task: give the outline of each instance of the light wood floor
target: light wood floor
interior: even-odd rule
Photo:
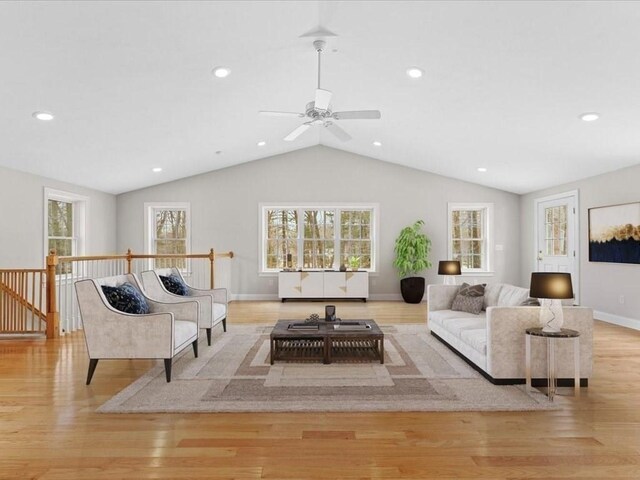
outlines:
[[[157,414],[111,415],[93,413],[96,408],[151,367],[152,361],[104,361],[99,364],[91,386],[84,385],[88,361],[82,332],[55,341],[33,340],[0,340],[0,479],[142,479],[258,479],[366,479],[460,479],[467,478],[500,479],[540,478],[640,479],[640,332],[597,322],[594,335],[594,375],[580,399],[560,397],[563,407],[560,411],[521,413],[457,413],[195,414]],[[272,323],[278,318],[303,318],[314,312],[323,314],[323,303],[244,302],[231,304],[229,322]],[[424,322],[425,306],[390,302],[344,303],[336,303],[339,318],[374,318],[381,323]]]

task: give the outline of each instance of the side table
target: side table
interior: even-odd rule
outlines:
[[[572,339],[574,348],[574,386],[575,396],[580,396],[580,358],[579,331],[568,329],[562,329],[558,332],[546,332],[540,327],[526,329],[525,333],[526,367],[526,384],[527,392],[531,390],[531,336],[546,338],[547,342],[547,384],[549,401],[553,401],[557,388],[556,368],[555,357],[555,343],[556,339]]]

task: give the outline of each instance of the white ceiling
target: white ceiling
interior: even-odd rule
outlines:
[[[318,144],[328,146],[517,193],[523,193],[640,163],[640,3],[630,2],[299,2],[1,2],[0,10],[0,165],[115,193],[119,193]],[[290,144],[281,139],[302,121],[295,118],[264,118],[257,110],[301,111],[313,97],[316,80],[316,56],[309,37],[300,36],[320,25],[334,32],[323,61],[323,87],[333,91],[334,110],[380,109],[383,119],[339,122],[354,138],[343,144],[315,127]],[[215,65],[229,66],[233,74],[223,81],[210,75]],[[39,122],[30,116],[39,109],[57,114],[53,122]],[[409,79],[404,70],[414,64],[425,70],[422,80]],[[589,123],[578,120],[579,113],[599,111],[602,119]],[[150,172],[157,165],[165,169],[160,174]],[[480,165],[489,169],[485,174],[476,171]]]

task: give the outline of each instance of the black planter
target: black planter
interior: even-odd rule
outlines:
[[[416,304],[421,302],[423,298],[425,289],[425,278],[421,277],[409,277],[401,280],[401,293],[403,298],[406,303]]]

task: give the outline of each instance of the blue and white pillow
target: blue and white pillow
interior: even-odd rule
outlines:
[[[146,314],[150,313],[150,308],[145,298],[139,290],[134,286],[127,282],[118,287],[102,286],[102,290],[110,305],[116,309],[125,313],[136,314]]]
[[[189,288],[183,281],[180,277],[174,274],[168,276],[164,276],[160,275],[159,277],[165,289],[171,293],[182,296],[189,296]]]

